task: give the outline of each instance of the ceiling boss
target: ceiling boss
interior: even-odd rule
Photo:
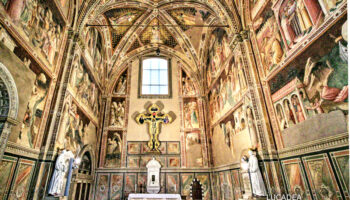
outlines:
[[[148,145],[149,148],[151,153],[160,153],[159,147],[160,143],[158,139],[158,136],[160,132],[160,124],[163,123],[165,124],[172,123],[173,119],[172,118],[169,114],[164,114],[160,112],[160,109],[158,105],[154,104],[152,104],[148,109],[148,113],[142,113],[136,116],[136,121],[139,125],[140,124],[148,123],[150,138]]]

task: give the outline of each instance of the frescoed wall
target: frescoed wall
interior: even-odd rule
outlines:
[[[7,0],[6,1],[2,1],[2,5],[7,14],[8,18],[16,28],[20,35],[25,38],[27,43],[29,44],[41,54],[38,55],[45,59],[47,64],[52,67],[57,61],[57,60],[62,42],[63,24],[55,14],[54,16],[51,5],[45,2],[36,0],[25,1]]]
[[[348,91],[347,24],[347,0],[263,0],[235,1],[231,0],[185,1],[138,0],[132,1],[0,0],[0,68],[7,69],[13,79],[12,92],[18,93],[18,100],[6,90],[10,81],[1,76],[4,70],[0,70],[0,141],[4,154],[0,161],[0,199],[127,199],[130,193],[147,193],[147,163],[154,158],[161,164],[160,193],[180,194],[187,200],[191,199],[192,184],[199,180],[204,200],[239,200],[252,191],[249,176],[245,171],[246,158],[249,163],[248,151],[253,150],[256,154],[263,181],[269,194],[295,194],[304,199],[349,199]],[[169,95],[142,95],[142,58],[157,57],[169,60]],[[70,183],[67,197],[47,193],[56,167],[57,157],[63,150],[70,150],[74,155],[71,182],[67,181],[68,170],[64,172],[63,184]],[[160,107],[159,124],[136,121],[136,115],[148,112],[148,106],[153,103]],[[156,142],[148,143],[151,135],[159,132],[160,145],[158,153],[153,152]],[[16,102],[18,117],[12,118],[5,113],[15,110],[7,102]],[[151,86],[154,80],[163,78],[152,74]],[[160,119],[167,113],[171,118]],[[10,136],[1,134],[6,129]]]

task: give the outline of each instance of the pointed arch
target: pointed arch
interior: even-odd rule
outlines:
[[[119,61],[114,64],[112,74],[111,72],[109,81],[106,86],[107,90],[108,93],[112,92],[116,83],[116,81],[119,77],[125,70],[133,59],[137,58],[139,56],[152,53],[153,52],[158,48],[157,46],[150,45],[146,45],[146,46],[141,47],[130,52]],[[192,67],[195,65],[186,59],[183,59],[187,57],[186,56],[179,52],[169,47],[163,45],[158,47],[164,55],[171,56],[178,58],[183,64],[183,68],[193,81],[196,89],[202,88],[198,85],[200,82],[198,78],[198,77],[194,75],[197,74],[196,68]],[[203,95],[205,91],[199,90],[198,90],[199,95]]]

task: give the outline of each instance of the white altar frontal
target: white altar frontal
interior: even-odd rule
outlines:
[[[181,200],[181,196],[178,194],[130,194],[129,193],[128,200]]]

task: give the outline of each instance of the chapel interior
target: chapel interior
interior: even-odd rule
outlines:
[[[164,199],[176,200],[165,195],[172,195],[187,200],[285,199],[294,195],[294,199],[313,200],[349,200],[348,57],[347,0],[0,0],[0,199],[34,200],[134,200],[133,195],[154,194],[144,199],[157,199],[156,195],[164,195]]]

